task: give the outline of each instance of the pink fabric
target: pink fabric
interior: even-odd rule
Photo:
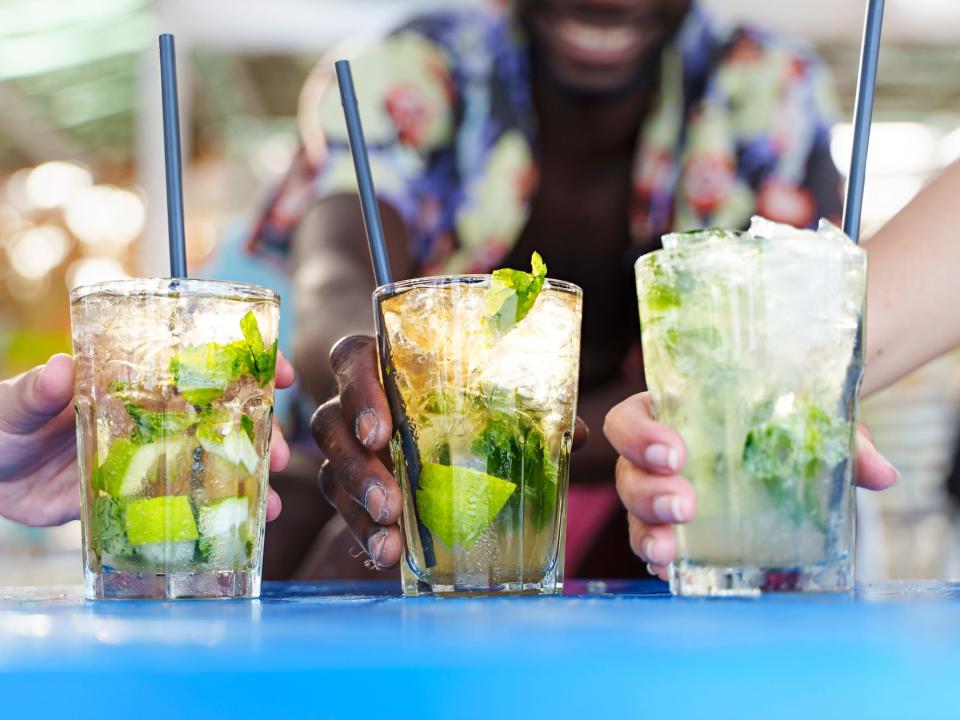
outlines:
[[[565,562],[565,577],[570,578],[576,577],[576,573],[590,549],[591,545],[604,526],[620,507],[619,499],[614,486],[610,483],[601,485],[570,485],[568,497],[566,555]]]

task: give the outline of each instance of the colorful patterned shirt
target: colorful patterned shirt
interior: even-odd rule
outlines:
[[[537,122],[532,100],[528,45],[523,31],[506,9],[442,11],[420,17],[351,60],[378,196],[398,211],[407,229],[415,275],[490,271],[508,254],[524,227],[538,176],[534,152]],[[837,218],[841,210],[839,177],[829,155],[829,130],[834,115],[828,72],[807,47],[751,28],[724,25],[695,5],[662,52],[656,102],[639,133],[634,156],[629,224],[638,253],[665,232],[713,226],[742,227],[754,213],[798,226],[812,226],[819,217]],[[288,172],[275,191],[249,245],[254,252],[282,259],[288,255],[292,233],[308,207],[325,196],[357,190],[332,62],[320,65],[306,84],[301,99],[301,146]]]

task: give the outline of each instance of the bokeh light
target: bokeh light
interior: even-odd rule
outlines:
[[[97,254],[118,254],[142,233],[145,219],[145,207],[143,201],[135,192],[109,185],[93,185],[76,191],[65,206],[65,220],[70,230],[82,243],[91,246],[91,250]]]
[[[13,207],[21,211],[30,211],[34,209],[26,189],[27,180],[32,168],[22,168],[13,173],[8,179],[6,189],[6,195],[7,199]]]
[[[54,161],[44,163],[31,170],[25,181],[26,194],[32,205],[38,208],[47,209],[58,207],[66,203],[78,189],[92,185],[92,175],[86,168],[71,162]]]
[[[12,237],[5,249],[13,271],[23,278],[30,280],[38,280],[42,278],[65,259],[72,243],[67,233],[59,227],[52,225],[41,225],[21,230]]]
[[[94,257],[92,258],[84,258],[74,261],[68,268],[66,274],[66,283],[69,290],[79,286],[91,284],[104,281],[125,279],[130,277],[116,259]]]

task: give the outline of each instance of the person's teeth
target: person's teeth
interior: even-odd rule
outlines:
[[[621,51],[629,48],[634,41],[635,35],[633,30],[626,28],[601,28],[574,21],[565,21],[560,27],[561,32],[569,42],[574,43],[592,51]]]

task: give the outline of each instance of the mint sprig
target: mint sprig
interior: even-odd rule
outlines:
[[[222,396],[228,386],[246,374],[252,375],[261,387],[270,382],[275,374],[277,350],[277,340],[266,348],[254,311],[248,311],[239,322],[244,339],[229,344],[211,343],[195,346],[186,346],[171,360],[170,369],[181,395],[192,404],[199,407],[205,406]]]
[[[493,272],[490,285],[486,295],[486,311],[485,322],[488,329],[497,334],[504,334],[524,319],[530,312],[544,284],[547,272],[547,267],[538,253],[534,252],[531,259],[532,273],[509,269],[500,269]]]

